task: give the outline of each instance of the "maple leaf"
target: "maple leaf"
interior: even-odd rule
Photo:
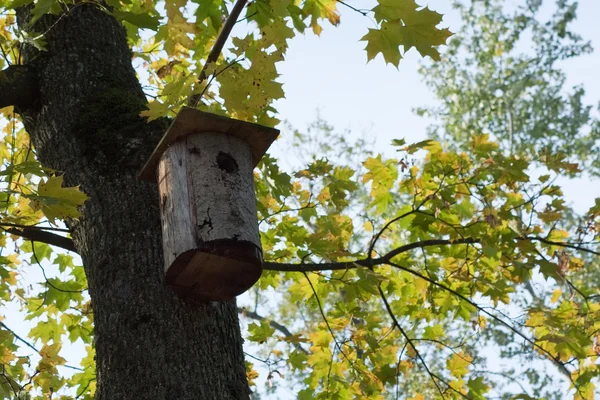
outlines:
[[[440,61],[440,52],[432,46],[442,45],[446,43],[446,40],[453,34],[446,28],[439,30],[433,25],[418,22],[413,25],[406,25],[401,28],[401,41],[404,46],[404,51],[406,52],[414,46],[423,57],[428,56],[437,61]]]
[[[46,344],[39,352],[42,358],[39,363],[38,368],[39,371],[45,371],[54,369],[58,365],[62,365],[67,361],[58,354],[61,348],[61,343],[55,343],[50,345]]]
[[[403,46],[405,52],[415,47],[422,56],[429,56],[436,61],[440,59],[439,53],[433,46],[443,45],[452,33],[447,29],[439,29],[435,27],[442,21],[442,15],[426,7],[419,10],[415,0],[379,0],[377,5],[373,10],[376,20],[381,23],[381,29],[371,29],[361,40],[368,42],[367,49],[368,61],[372,59],[381,51],[386,62],[398,66],[400,59],[399,46]]]
[[[334,26],[339,24],[340,20],[339,14],[336,8],[338,2],[334,0],[306,0],[302,11],[304,16],[311,16],[311,21],[310,26],[312,27],[315,34],[320,35],[322,28],[318,23],[318,18],[326,18]]]
[[[373,8],[374,15],[377,22],[380,22],[384,20],[398,20],[408,18],[410,18],[410,15],[414,14],[419,6],[417,4],[414,0],[378,0],[378,5]],[[441,15],[439,20],[436,24],[441,21]]]
[[[397,32],[395,32],[387,26],[385,26],[380,29],[369,29],[369,32],[361,38],[361,41],[367,41],[367,45],[365,49],[367,53],[368,62],[369,61],[376,57],[378,53],[382,53],[386,62],[398,66],[399,63],[402,57],[400,54],[397,36]]]
[[[54,222],[58,218],[76,218],[80,216],[79,208],[88,198],[83,192],[79,191],[79,187],[62,187],[63,180],[63,176],[54,176],[48,178],[45,182],[41,182],[38,187],[37,195],[30,195],[26,196],[30,199],[30,206],[35,210],[39,209],[43,212],[50,222]]]
[[[262,29],[263,35],[263,40],[276,46],[280,48],[287,48],[287,40],[293,38],[294,34],[293,29],[286,25],[286,21],[280,20],[272,23],[272,24],[264,26]]]
[[[147,110],[142,111],[139,115],[142,117],[147,117],[149,122],[150,121],[157,119],[166,115],[169,111],[169,105],[162,103],[158,101],[154,100],[147,104]]]

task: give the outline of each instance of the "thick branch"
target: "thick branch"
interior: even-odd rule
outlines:
[[[46,243],[70,251],[78,253],[74,245],[72,239],[38,229],[20,228],[2,228],[7,232],[13,235],[19,236],[29,240]]]
[[[383,256],[378,258],[369,258],[345,262],[317,263],[319,264],[309,263],[296,264],[294,263],[287,263],[265,262],[262,269],[275,271],[306,272],[341,270],[352,269],[358,266],[369,267],[385,264],[394,257],[400,254],[417,248],[421,248],[437,246],[463,244],[469,244],[478,243],[479,239],[467,238],[453,240],[433,239],[416,242],[401,246],[389,252]]]
[[[404,245],[392,250],[381,257],[377,258],[368,258],[351,261],[341,262],[317,263],[290,263],[264,262],[263,269],[266,270],[288,272],[311,272],[353,269],[359,266],[366,267],[372,267],[388,263],[392,258],[402,253],[418,248],[441,246],[446,245],[469,244],[480,243],[479,239],[467,237],[453,240],[437,239],[425,240]],[[600,256],[600,252],[574,244],[557,242],[551,241],[540,237],[529,236],[517,238],[519,240],[536,241],[555,246],[568,248]]]
[[[33,69],[26,66],[18,65],[12,65],[0,72],[0,108],[11,106],[16,106],[20,108],[27,108],[32,105],[35,100],[38,96],[38,86],[37,77]]]

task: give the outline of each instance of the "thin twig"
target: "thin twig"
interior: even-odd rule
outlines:
[[[368,13],[369,11],[362,10],[355,7],[349,4],[344,1],[340,0],[336,0],[337,2],[350,9],[364,16],[368,16]]]
[[[32,344],[28,341],[24,339],[17,334],[4,323],[0,321],[0,326],[12,334],[14,338],[21,342],[33,350],[38,354],[40,354],[40,350],[39,350]],[[84,369],[77,367],[69,365],[62,365],[62,367],[63,367],[79,371],[84,371]]]
[[[35,351],[37,353],[39,353],[39,350],[28,341],[24,339],[18,335],[4,323],[0,321],[0,326],[12,334],[15,338],[16,339],[24,344],[28,347]]]
[[[243,58],[241,59],[237,59],[227,65],[222,69],[211,76],[207,84],[203,89],[201,93],[198,96],[198,101],[204,96],[211,84],[214,79],[221,74],[234,65],[235,65],[244,60]],[[197,102],[196,105],[197,107]]]
[[[303,272],[303,273],[309,284],[317,302],[318,307],[321,315],[327,327],[336,347],[347,361],[355,368],[356,368],[353,362],[349,358],[343,350],[336,337],[332,329],[326,316],[320,300],[316,291],[310,279],[307,274],[308,273]]]
[[[455,290],[410,268],[399,265],[390,261],[387,264],[418,277],[454,295],[488,316],[507,328],[518,336],[537,349],[548,356],[549,359],[554,360],[558,359],[549,351],[545,349],[533,340],[528,337],[517,329],[494,314],[485,309]],[[561,366],[570,376],[570,373],[561,362],[557,361],[559,366]],[[577,388],[575,383],[571,378],[571,383]]]
[[[430,369],[424,359],[415,345],[408,335],[399,323],[395,315],[392,310],[390,305],[382,289],[381,290],[381,284],[377,286],[381,298],[389,315],[392,320],[395,327],[399,330],[401,334],[405,339],[407,343],[414,351],[418,359],[419,359],[430,378],[433,382],[437,389],[443,399],[445,398],[444,394],[442,390]],[[444,383],[449,386],[445,381]]]
[[[96,378],[89,379],[85,387],[76,395],[75,399],[79,399],[85,392],[89,387],[90,383],[96,380]]]
[[[546,244],[555,246],[568,248],[588,253],[600,256],[600,252],[589,249],[581,246],[563,242],[557,242],[546,239],[541,237],[535,236],[528,236],[520,238],[521,240],[538,241]]]
[[[46,275],[45,270],[41,264],[40,260],[39,260],[35,251],[35,242],[31,240],[32,249],[32,253],[35,260],[37,264],[41,270],[44,278],[46,282],[46,284],[58,291],[68,293],[81,293],[85,291],[87,289],[77,290],[73,290],[63,289],[59,288],[53,284],[49,281]]]

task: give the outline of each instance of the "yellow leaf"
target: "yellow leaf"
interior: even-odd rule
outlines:
[[[76,218],[80,216],[78,207],[83,205],[88,198],[84,193],[79,190],[79,187],[62,187],[63,181],[63,176],[53,176],[40,183],[38,187],[37,196],[30,196],[32,204],[34,210],[38,207],[52,223],[57,218]]]
[[[554,289],[551,299],[551,303],[556,303],[559,299],[562,294],[562,292],[560,289],[556,289],[555,291]]]
[[[318,203],[324,204],[331,199],[331,196],[330,191],[328,186],[324,188],[323,189],[319,195],[318,194],[317,200],[320,202]]]
[[[147,117],[149,121],[155,120],[159,118],[167,115],[169,111],[169,105],[161,103],[158,101],[154,100],[147,105],[148,109],[141,112],[140,115],[142,117]]]
[[[54,370],[57,365],[63,365],[67,361],[58,354],[61,348],[61,343],[56,343],[48,346],[48,344],[44,345],[40,351],[40,355],[42,358],[38,365],[38,370],[43,372],[44,371],[50,371]]]
[[[414,363],[410,361],[406,360],[402,360],[404,361],[400,361],[397,368],[399,372],[405,374],[409,372],[414,366]]]
[[[469,372],[468,369],[473,359],[468,355],[461,352],[453,354],[447,362],[447,366],[451,374],[456,377],[459,378],[465,375]]]

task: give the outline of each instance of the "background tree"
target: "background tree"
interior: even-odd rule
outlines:
[[[442,63],[429,63],[420,70],[422,75],[435,94],[441,105],[417,110],[420,114],[433,117],[439,122],[430,129],[431,136],[458,145],[470,142],[473,135],[485,133],[497,140],[507,152],[530,154],[547,150],[560,151],[573,156],[589,174],[598,174],[598,161],[596,157],[599,135],[598,124],[591,114],[592,107],[584,103],[585,88],[578,86],[568,90],[565,86],[566,76],[559,66],[563,62],[592,52],[591,44],[572,31],[571,26],[576,17],[577,2],[557,1],[554,13],[547,21],[540,19],[542,5],[550,6],[549,2],[534,0],[511,4],[498,0],[454,2],[463,22],[461,30],[450,41]]]
[[[560,229],[565,208],[559,188],[551,182],[557,176],[576,173],[577,167],[557,152],[530,159],[506,152],[481,132],[473,135],[460,154],[431,140],[411,145],[395,139],[399,156],[391,159],[369,152],[365,144],[349,142],[320,121],[308,135],[296,133],[296,144],[317,143],[317,147],[292,174],[283,170],[276,159],[266,156],[256,172],[256,188],[266,272],[254,289],[254,305],[236,307],[235,303],[190,304],[179,299],[164,287],[156,188],[135,178],[171,117],[188,99],[202,96],[199,108],[269,125],[278,123],[272,101],[283,96],[275,64],[284,58],[288,38],[309,27],[318,35],[323,20],[338,24],[338,4],[374,18],[376,25],[364,36],[369,60],[382,52],[385,61],[397,65],[404,52],[415,46],[421,54],[439,59],[435,46],[444,43],[450,32],[436,28],[442,16],[409,0],[381,1],[369,12],[337,1],[255,1],[249,4],[231,41],[233,47],[213,62],[205,62],[224,21],[239,22],[229,3],[219,1],[177,2],[23,2],[7,5],[2,29],[6,67],[0,96],[8,122],[3,146],[4,210],[0,224],[7,234],[4,250],[14,246],[18,255],[5,253],[1,268],[3,301],[18,300],[35,324],[27,339],[14,334],[7,321],[3,323],[1,387],[6,397],[128,398],[247,398],[257,372],[250,363],[263,363],[273,384],[291,375],[300,398],[380,398],[386,395],[410,398],[486,398],[495,382],[480,350],[487,337],[498,341],[509,354],[518,347],[562,370],[580,398],[591,398],[597,371],[598,287],[578,287],[572,279],[584,266],[579,253],[597,256],[595,235],[599,208],[594,206],[586,215],[589,229],[581,234]],[[539,274],[555,288],[551,298],[523,305],[514,294]],[[63,373],[62,341],[84,341],[88,355],[72,376]],[[260,354],[244,359],[237,313],[251,319],[246,339],[260,346]],[[152,100],[149,104],[131,65],[131,50],[137,59],[145,60]],[[539,397],[542,391],[532,374],[532,386],[498,387],[500,396]],[[43,271],[43,284],[30,289],[20,277],[36,265]],[[77,266],[70,255],[54,254],[46,243],[79,252],[85,267]],[[535,180],[528,172],[531,161],[549,171]],[[73,239],[58,236],[63,228],[50,225],[63,218]],[[510,371],[490,371],[519,378],[520,368]],[[36,352],[37,356],[24,356],[17,346]],[[25,130],[21,130],[14,112],[20,116]]]
[[[549,149],[570,155],[570,159],[588,174],[597,175],[598,120],[593,114],[592,107],[584,103],[585,87],[577,86],[568,91],[565,86],[566,76],[561,67],[565,61],[578,58],[592,52],[591,44],[573,31],[572,25],[577,16],[577,2],[556,1],[553,15],[545,21],[540,17],[542,4],[548,6],[550,2],[530,1],[510,5],[500,1],[464,1],[455,3],[463,21],[462,29],[450,40],[448,49],[440,63],[423,65],[420,72],[428,85],[434,90],[440,106],[418,109],[419,114],[435,118],[439,122],[430,128],[430,136],[444,141],[450,146],[468,146],[474,135],[484,132],[497,139],[506,154],[518,154],[534,162]],[[590,233],[589,214],[580,215],[571,208],[566,208],[561,218],[562,227],[567,227],[578,236]],[[586,261],[570,278],[578,288],[589,288],[597,279],[597,263],[583,254]],[[519,301],[530,305],[542,303],[556,288],[551,285],[528,285]],[[541,374],[538,366],[533,366],[525,371],[539,389],[552,387],[552,375]],[[524,355],[521,364],[530,364],[530,353],[521,349],[506,349],[501,352],[510,356]],[[514,341],[512,335],[503,334],[492,340],[501,345]],[[552,395],[560,399],[565,395],[558,390]]]

